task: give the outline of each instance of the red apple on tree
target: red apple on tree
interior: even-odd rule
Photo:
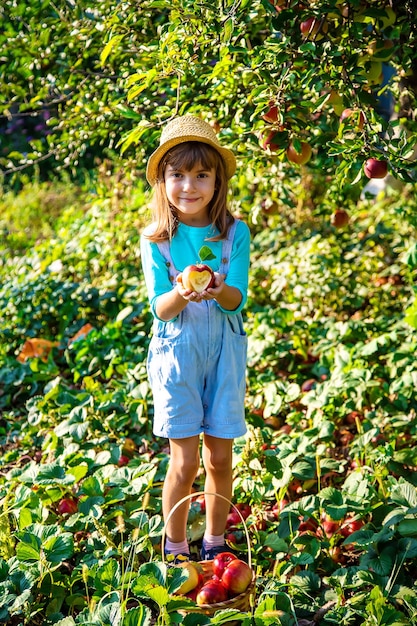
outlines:
[[[363,112],[359,109],[346,108],[342,112],[340,116],[340,122],[345,123],[349,122],[350,126],[356,126],[357,130],[362,130],[364,126],[365,120],[365,116]]]
[[[252,570],[246,562],[239,559],[233,559],[225,569],[221,579],[230,596],[234,596],[244,592],[248,587],[252,579]]]
[[[237,559],[236,555],[231,552],[226,551],[214,556],[212,567],[214,575],[221,579],[225,569],[229,564],[233,560]]]
[[[349,222],[349,214],[346,210],[342,209],[336,209],[333,213],[331,217],[331,224],[336,228],[344,228]]]
[[[324,33],[325,35],[328,30],[328,25],[326,20],[318,18],[312,16],[300,23],[300,30],[303,36],[309,39],[318,40],[322,38]]]
[[[279,204],[275,200],[265,199],[261,201],[261,207],[262,213],[268,216],[271,215],[275,215],[279,213]]]
[[[267,122],[272,124],[277,122],[278,120],[278,107],[274,104],[273,100],[269,102],[269,107],[268,111],[264,114],[262,116],[263,119]]]
[[[204,604],[212,604],[226,601],[228,598],[228,593],[226,588],[221,581],[214,580],[210,580],[204,584],[199,591],[196,597],[196,603],[200,606]]]
[[[289,161],[295,164],[302,165],[306,163],[310,160],[312,152],[311,146],[306,142],[291,142],[288,147],[286,151],[286,156]]]
[[[369,158],[364,164],[364,172],[367,177],[371,179],[374,178],[383,178],[387,175],[388,169],[388,165],[386,161],[373,158]]]
[[[267,150],[268,149],[272,152],[276,152],[279,148],[280,147],[276,139],[277,135],[277,131],[271,131],[266,136],[263,136],[262,141],[262,145],[263,149]]]
[[[270,3],[275,9],[278,13],[284,9],[285,8],[287,8],[288,2],[288,0],[269,0]]]

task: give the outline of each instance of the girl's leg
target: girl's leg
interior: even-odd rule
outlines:
[[[232,450],[233,440],[216,438],[205,434],[203,440],[203,450],[202,455],[204,467],[206,472],[205,491],[211,493],[217,493],[225,497],[230,501],[232,494]],[[214,536],[224,535],[227,518],[230,508],[230,503],[220,498],[205,495],[206,507],[206,534]]]
[[[162,492],[162,506],[164,519],[167,520],[169,513],[176,503],[184,497],[190,494],[192,486],[200,466],[199,445],[199,436],[180,439],[170,439],[170,460]],[[185,502],[184,505],[180,506],[171,517],[166,527],[166,535],[169,542],[178,543],[185,541],[186,535],[186,528],[189,506],[189,502]]]

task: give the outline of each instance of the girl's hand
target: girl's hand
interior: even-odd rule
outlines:
[[[226,275],[224,274],[220,274],[215,272],[215,280],[214,287],[209,288],[202,293],[202,294],[206,300],[213,299],[217,298],[222,292],[224,288]]]
[[[179,273],[176,279],[176,287],[177,291],[182,298],[188,301],[192,301],[199,302],[202,300],[201,295],[202,295],[184,288],[182,282],[182,275],[183,274]]]

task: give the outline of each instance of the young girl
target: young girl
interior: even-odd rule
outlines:
[[[162,492],[163,515],[165,520],[176,503],[190,493],[200,465],[200,435],[202,435],[202,459],[206,475],[204,491],[219,494],[230,500],[232,496],[232,440],[245,434],[244,403],[247,338],[243,329],[241,312],[247,298],[250,239],[248,225],[233,218],[227,207],[228,180],[233,176],[236,166],[233,152],[221,146],[213,129],[198,117],[187,115],[171,120],[163,130],[159,146],[150,158],[147,167],[147,180],[154,187],[153,222],[142,232],[141,243],[142,262],[154,323],[148,358],[148,373],[154,399],[154,434],[170,439],[170,461]],[[206,527],[202,543],[201,558],[208,560],[225,549],[224,533],[230,505],[222,498],[206,495]],[[166,528],[165,554],[168,561],[189,560],[190,554],[186,533],[188,505],[184,503],[169,519]],[[204,262],[215,272],[215,284],[200,294],[183,288],[180,274],[186,266],[199,262],[199,250],[208,245],[215,258]]]

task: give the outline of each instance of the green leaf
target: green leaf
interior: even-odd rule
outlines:
[[[74,480],[73,476],[67,475],[64,468],[59,465],[58,463],[49,465],[41,466],[38,474],[37,479],[38,484],[43,485],[55,484],[58,483],[66,485],[72,484]]]
[[[416,268],[417,266],[417,244],[413,244],[408,250],[404,252],[403,256],[404,260],[405,263],[412,268]]]
[[[232,37],[234,29],[234,24],[233,20],[234,19],[228,18],[224,24],[223,33],[222,38],[224,43],[228,44],[230,41]]]
[[[397,524],[405,518],[406,510],[403,506],[402,508],[395,508],[389,511],[389,512],[384,518],[382,522],[384,526],[393,526]]]
[[[169,576],[168,577],[168,582],[167,591],[171,594],[178,590],[181,585],[189,578],[189,572],[184,568],[179,567],[170,568],[168,572]]]
[[[297,596],[300,593],[305,594],[309,596],[314,596],[320,588],[321,581],[319,576],[314,572],[306,570],[294,575],[290,578],[290,584],[294,591]]]
[[[19,529],[22,530],[29,526],[33,522],[32,513],[30,509],[25,507],[20,508],[19,517]]]
[[[140,606],[127,610],[123,617],[122,626],[151,626],[152,622],[152,614],[149,608],[144,606],[143,604],[138,605]]]
[[[406,518],[400,521],[397,528],[399,533],[402,537],[410,537],[414,536],[417,537],[417,516],[413,519]]]
[[[306,480],[314,478],[316,474],[315,470],[314,459],[308,461],[306,460],[302,460],[295,463],[292,468],[292,472],[295,477],[301,480]]]
[[[123,39],[125,35],[116,35],[110,39],[103,49],[100,56],[100,61],[101,65],[104,65],[108,57],[111,53],[114,48],[118,46]]]
[[[141,114],[137,113],[130,108],[122,104],[118,104],[116,108],[121,114],[124,118],[128,119],[132,119],[139,122],[139,121],[143,119]]]
[[[29,532],[25,532],[18,535],[20,540],[16,548],[16,554],[18,559],[23,562],[37,562],[40,560],[41,548],[41,542],[40,538]]]
[[[235,625],[242,621],[242,619],[248,624],[248,614],[240,611],[237,609],[228,608],[230,609],[224,609],[215,614],[208,622],[203,621],[193,622],[197,626],[201,624],[212,624],[218,626],[225,624],[231,624]],[[187,626],[191,626],[190,625],[187,621]],[[201,614],[200,617],[201,620]]]
[[[301,552],[299,552],[291,555],[291,562],[295,565],[310,565],[314,563],[315,559],[313,555],[305,551]]]
[[[267,455],[264,461],[266,469],[276,478],[281,478],[283,472],[281,463],[279,459],[276,455]]]
[[[295,401],[300,395],[300,386],[296,383],[290,383],[287,389],[286,388],[285,398],[285,402],[289,403]]]
[[[398,542],[398,552],[406,559],[415,559],[417,556],[417,540],[409,537],[405,538],[403,536]]]
[[[98,593],[103,596],[119,588],[121,576],[120,575],[120,566],[116,560],[112,558],[107,561],[97,569],[95,577],[95,585]]]
[[[165,587],[161,586],[157,586],[146,589],[146,594],[153,600],[157,603],[160,608],[167,605],[170,599],[170,595],[168,591]]]
[[[43,549],[45,554],[46,560],[50,563],[59,563],[70,558],[72,555],[74,550],[73,539],[73,535],[70,533],[61,533],[57,536],[49,538],[43,545]]]
[[[213,253],[210,247],[206,245],[205,245],[200,248],[198,255],[201,262],[202,262],[210,260],[214,260],[216,257]]]
[[[72,476],[74,477],[74,481],[78,483],[83,478],[87,475],[89,471],[89,466],[85,463],[81,463],[77,465],[69,467],[67,471],[67,474]]]
[[[342,543],[346,545],[350,544],[354,544],[362,546],[371,545],[375,540],[375,533],[370,530],[364,530],[360,529],[360,530],[354,532],[349,535]]]
[[[405,315],[404,319],[406,323],[410,325],[412,328],[417,329],[417,297],[414,302],[405,310]]]
[[[140,576],[137,582],[142,582],[141,579],[143,577],[148,579],[144,580],[145,586],[152,584],[156,584],[165,585],[166,581],[167,573],[167,564],[160,562],[150,562],[144,564],[140,566],[139,571]]]
[[[393,569],[396,559],[396,550],[393,545],[389,545],[378,554],[372,550],[366,554],[360,562],[361,566],[362,566],[381,576],[389,576]]]
[[[286,554],[288,553],[288,547],[287,543],[276,534],[273,533],[268,535],[264,543],[264,546],[272,548],[275,552],[282,552]]]
[[[417,507],[417,490],[415,486],[408,482],[400,480],[398,484],[392,487],[390,495],[391,499],[396,503],[408,507]]]

